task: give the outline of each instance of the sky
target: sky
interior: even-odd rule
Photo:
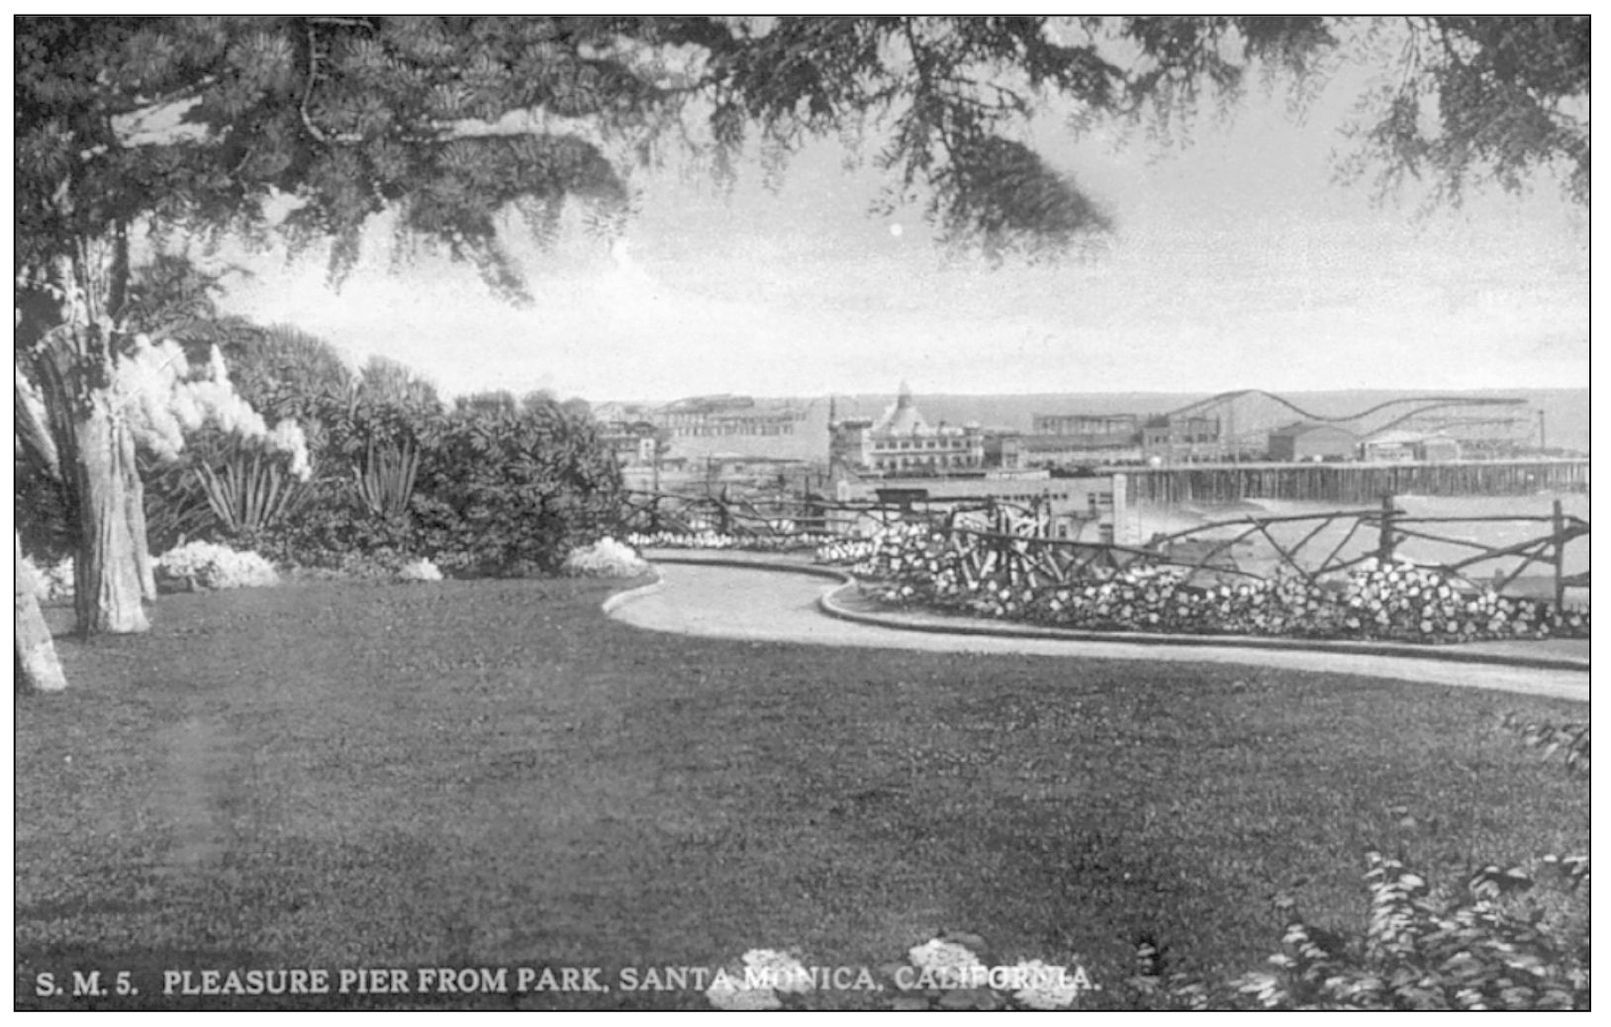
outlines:
[[[1589,325],[1589,217],[1543,180],[1525,197],[1481,192],[1460,209],[1423,210],[1416,196],[1374,205],[1368,186],[1335,186],[1333,155],[1347,101],[1378,69],[1355,68],[1297,124],[1280,101],[1254,98],[1229,127],[1203,126],[1191,147],[1161,149],[1108,129],[1076,138],[1054,111],[1032,120],[1023,136],[1058,169],[1075,177],[1112,215],[1118,229],[1099,252],[1050,266],[986,266],[936,249],[918,208],[869,216],[885,179],[870,165],[847,171],[838,142],[811,145],[791,163],[780,190],[767,191],[753,162],[730,195],[686,167],[632,173],[642,212],[614,243],[571,228],[550,253],[510,237],[538,302],[515,310],[488,296],[471,270],[429,259],[396,274],[379,225],[358,271],[337,295],[324,286],[322,263],[253,259],[254,279],[232,290],[225,307],[263,322],[287,322],[328,339],[357,363],[377,352],[414,366],[448,394],[494,388],[550,390],[563,398],[651,400],[724,392],[782,396],[891,392],[904,380],[920,393],[1397,389],[1587,387]]]

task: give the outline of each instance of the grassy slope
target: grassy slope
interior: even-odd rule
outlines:
[[[164,599],[149,636],[61,644],[72,691],[17,700],[17,936],[19,1000],[31,1003],[35,970],[130,969],[150,1001],[162,968],[570,964],[619,965],[724,964],[750,947],[801,947],[813,964],[881,964],[944,928],[981,932],[1009,957],[1082,955],[1097,981],[1122,974],[1137,934],[1155,933],[1187,969],[1249,968],[1278,947],[1280,929],[1264,899],[1290,886],[1319,923],[1363,922],[1360,854],[1370,843],[1400,849],[1434,873],[1465,868],[1468,855],[1501,860],[1589,846],[1587,790],[1490,728],[1501,710],[1561,719],[1586,715],[1574,704],[1354,678],[1201,666],[861,651],[693,639],[638,632],[597,613],[606,587],[595,583],[510,581],[400,586],[333,584]],[[698,1003],[697,994],[614,995],[604,1002]]]

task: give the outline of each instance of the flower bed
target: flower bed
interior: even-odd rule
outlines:
[[[817,1009],[841,1007],[845,995],[860,996],[859,1006],[900,1011],[1309,1009],[1382,1010],[1587,1009],[1590,998],[1589,856],[1548,855],[1516,865],[1483,864],[1459,882],[1437,887],[1398,859],[1371,850],[1366,856],[1371,917],[1363,930],[1316,929],[1300,912],[1294,897],[1281,891],[1273,902],[1284,928],[1280,948],[1261,970],[1196,975],[1172,971],[1164,950],[1144,935],[1136,944],[1133,974],[1090,973],[1077,953],[1055,960],[1002,958],[978,935],[952,931],[909,949],[905,959],[867,968],[808,966],[797,952],[756,949],[720,972],[705,994],[711,1006],[724,1010]]]
[[[721,533],[711,529],[688,532],[631,533],[625,540],[639,550],[650,548],[683,549],[730,549],[765,552],[789,552],[814,549],[823,544],[827,536],[805,532],[789,534],[741,534]]]
[[[872,558],[878,547],[878,540],[871,538],[836,538],[823,543],[818,546],[815,553],[816,562],[832,565],[845,566],[859,564]]]
[[[1369,559],[1341,581],[1315,582],[1293,572],[1272,579],[1228,578],[1193,583],[1186,568],[1139,563],[1120,569],[1093,565],[1074,581],[1050,585],[1036,583],[1020,570],[986,556],[975,536],[949,533],[926,525],[906,524],[887,529],[869,546],[870,554],[852,567],[853,573],[871,582],[873,595],[886,602],[1088,630],[1250,635],[1443,643],[1492,639],[1589,638],[1590,618],[1588,609],[1557,610],[1542,600],[1502,596],[1439,571],[1404,561],[1381,564]],[[1028,553],[1030,542],[1011,543],[1019,554]]]

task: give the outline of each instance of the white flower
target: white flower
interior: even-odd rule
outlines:
[[[208,376],[211,380],[218,383],[228,383],[229,379],[227,368],[220,350],[216,344],[210,348]]]
[[[805,992],[813,989],[811,974],[800,961],[788,953],[775,950],[755,949],[744,954],[742,960],[745,967],[756,972],[758,976],[763,976],[773,989],[783,992]]]
[[[1080,990],[1077,978],[1071,978],[1064,967],[1048,965],[1037,959],[1016,964],[1012,969],[1012,979],[1022,983],[1022,987],[1014,993],[1014,997],[1023,1004],[1038,1010],[1049,1010],[1065,1008],[1071,1005],[1078,997]]]
[[[278,584],[278,576],[271,564],[256,552],[236,552],[227,546],[201,541],[195,541],[173,549],[156,558],[155,567],[167,577],[184,580],[208,589],[268,586]]]
[[[708,1001],[717,1009],[740,1011],[753,1011],[778,1009],[783,1005],[771,988],[752,988],[744,975],[720,971],[705,993]]]
[[[609,537],[604,537],[590,546],[574,548],[567,556],[561,568],[563,573],[574,576],[614,577],[635,577],[648,571],[648,565],[632,548]]]
[[[70,598],[74,595],[75,566],[73,556],[65,557],[55,565],[37,566],[29,557],[24,556],[19,571],[21,575],[25,566],[31,573],[35,597],[41,602],[53,601]]]
[[[292,456],[291,472],[304,481],[310,476],[305,439],[296,422],[282,421],[271,434],[262,418],[233,388],[218,348],[213,346],[207,366],[199,371],[190,367],[179,344],[170,339],[154,345],[147,336],[137,335],[130,353],[116,362],[114,388],[137,441],[164,461],[177,459],[185,444],[185,436],[211,421],[224,432],[259,441]]]
[[[311,468],[305,434],[297,422],[290,419],[283,419],[277,423],[268,438],[270,447],[293,456],[289,472],[302,481],[307,481],[311,476]]]
[[[422,558],[403,566],[397,573],[398,578],[405,581],[418,581],[425,582],[442,580],[443,576],[439,568],[430,559]]]
[[[961,945],[937,939],[933,939],[923,945],[914,947],[909,952],[909,958],[912,964],[919,969],[933,972],[938,976],[955,976],[960,979],[984,970],[983,964],[972,951]]]

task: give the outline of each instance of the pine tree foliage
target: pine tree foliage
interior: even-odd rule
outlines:
[[[490,286],[510,300],[525,298],[524,286],[497,240],[497,215],[517,202],[555,206],[574,196],[618,206],[626,201],[625,185],[601,148],[608,134],[642,123],[659,94],[606,53],[614,37],[603,22],[593,19],[309,17],[31,18],[19,20],[17,42],[18,227],[25,259],[44,256],[65,237],[96,234],[141,218],[212,231],[260,235],[271,220],[271,200],[286,195],[298,203],[280,226],[294,249],[331,242],[331,276],[339,281],[355,265],[364,224],[385,209],[396,210],[405,231],[441,244],[478,267]],[[520,132],[500,130],[500,118],[520,110],[539,114]]]
[[[433,243],[476,265],[493,291],[514,302],[528,298],[522,277],[498,238],[508,216],[540,239],[551,238],[567,201],[588,200],[605,226],[631,209],[626,177],[633,159],[652,160],[670,128],[707,140],[717,176],[732,174],[747,137],[756,131],[771,169],[812,136],[878,134],[877,162],[892,173],[891,204],[921,198],[944,239],[982,244],[986,252],[1058,250],[1110,226],[1112,217],[1026,145],[1020,128],[1047,98],[1056,98],[1084,119],[1120,115],[1180,121],[1206,96],[1235,99],[1255,68],[1302,80],[1321,74],[1344,41],[1370,31],[1384,40],[1388,84],[1363,99],[1355,173],[1432,178],[1448,200],[1485,177],[1517,189],[1537,167],[1560,167],[1575,200],[1588,201],[1588,19],[1579,17],[1437,17],[1351,20],[1319,17],[568,17],[22,17],[16,32],[19,258],[36,265],[69,239],[150,217],[163,224],[261,236],[283,196],[297,203],[280,226],[294,247],[329,246],[331,276],[339,281],[356,264],[364,224],[385,209],[397,213],[400,236]]]

